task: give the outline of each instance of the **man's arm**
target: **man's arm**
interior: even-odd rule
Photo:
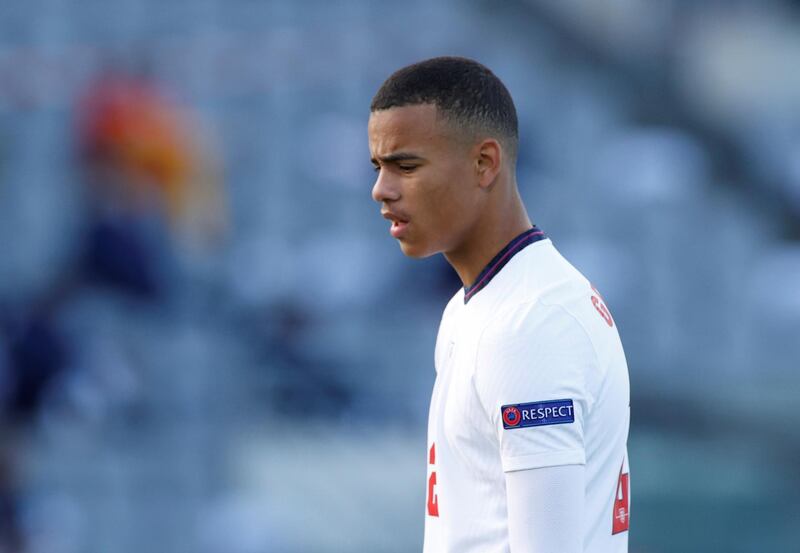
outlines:
[[[511,553],[582,553],[584,531],[582,526],[585,495],[585,465],[574,464],[508,472],[505,473],[510,547]]]

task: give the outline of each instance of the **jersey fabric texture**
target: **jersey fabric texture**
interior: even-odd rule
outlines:
[[[585,465],[585,496],[582,527],[573,529],[583,535],[583,551],[595,553],[621,553],[627,551],[629,510],[629,471],[627,461],[627,442],[630,414],[628,369],[616,326],[598,291],[559,252],[536,226],[513,240],[487,266],[472,287],[460,290],[446,306],[438,334],[435,353],[436,379],[431,400],[428,428],[428,494],[425,523],[424,553],[509,553],[505,472],[574,464]]]

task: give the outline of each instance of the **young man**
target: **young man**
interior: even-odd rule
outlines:
[[[372,101],[368,130],[370,150],[377,177],[372,193],[405,255],[419,258],[442,252],[465,284],[445,307],[435,349],[436,380],[429,413],[427,498],[424,553],[618,553],[626,551],[630,501],[626,444],[629,424],[629,382],[626,362],[614,321],[597,290],[560,255],[546,235],[530,222],[517,190],[515,171],[518,134],[515,108],[507,89],[488,68],[464,58],[435,58],[400,69],[386,80]]]

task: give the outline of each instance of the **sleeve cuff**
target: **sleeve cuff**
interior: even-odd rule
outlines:
[[[585,465],[585,452],[581,449],[574,449],[558,451],[548,452],[532,455],[518,456],[510,458],[503,458],[502,462],[503,472],[509,472],[554,466],[569,465]]]

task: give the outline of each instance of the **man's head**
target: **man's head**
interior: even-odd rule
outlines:
[[[509,93],[502,83],[489,69],[474,61],[461,58],[443,57],[428,60],[400,69],[387,79],[373,98],[369,126],[370,151],[378,176],[372,198],[381,203],[384,216],[392,220],[392,235],[399,240],[404,253],[416,258],[440,252],[447,254],[467,246],[474,234],[478,232],[488,206],[498,194],[495,190],[497,182],[512,183],[518,138],[516,111]]]

